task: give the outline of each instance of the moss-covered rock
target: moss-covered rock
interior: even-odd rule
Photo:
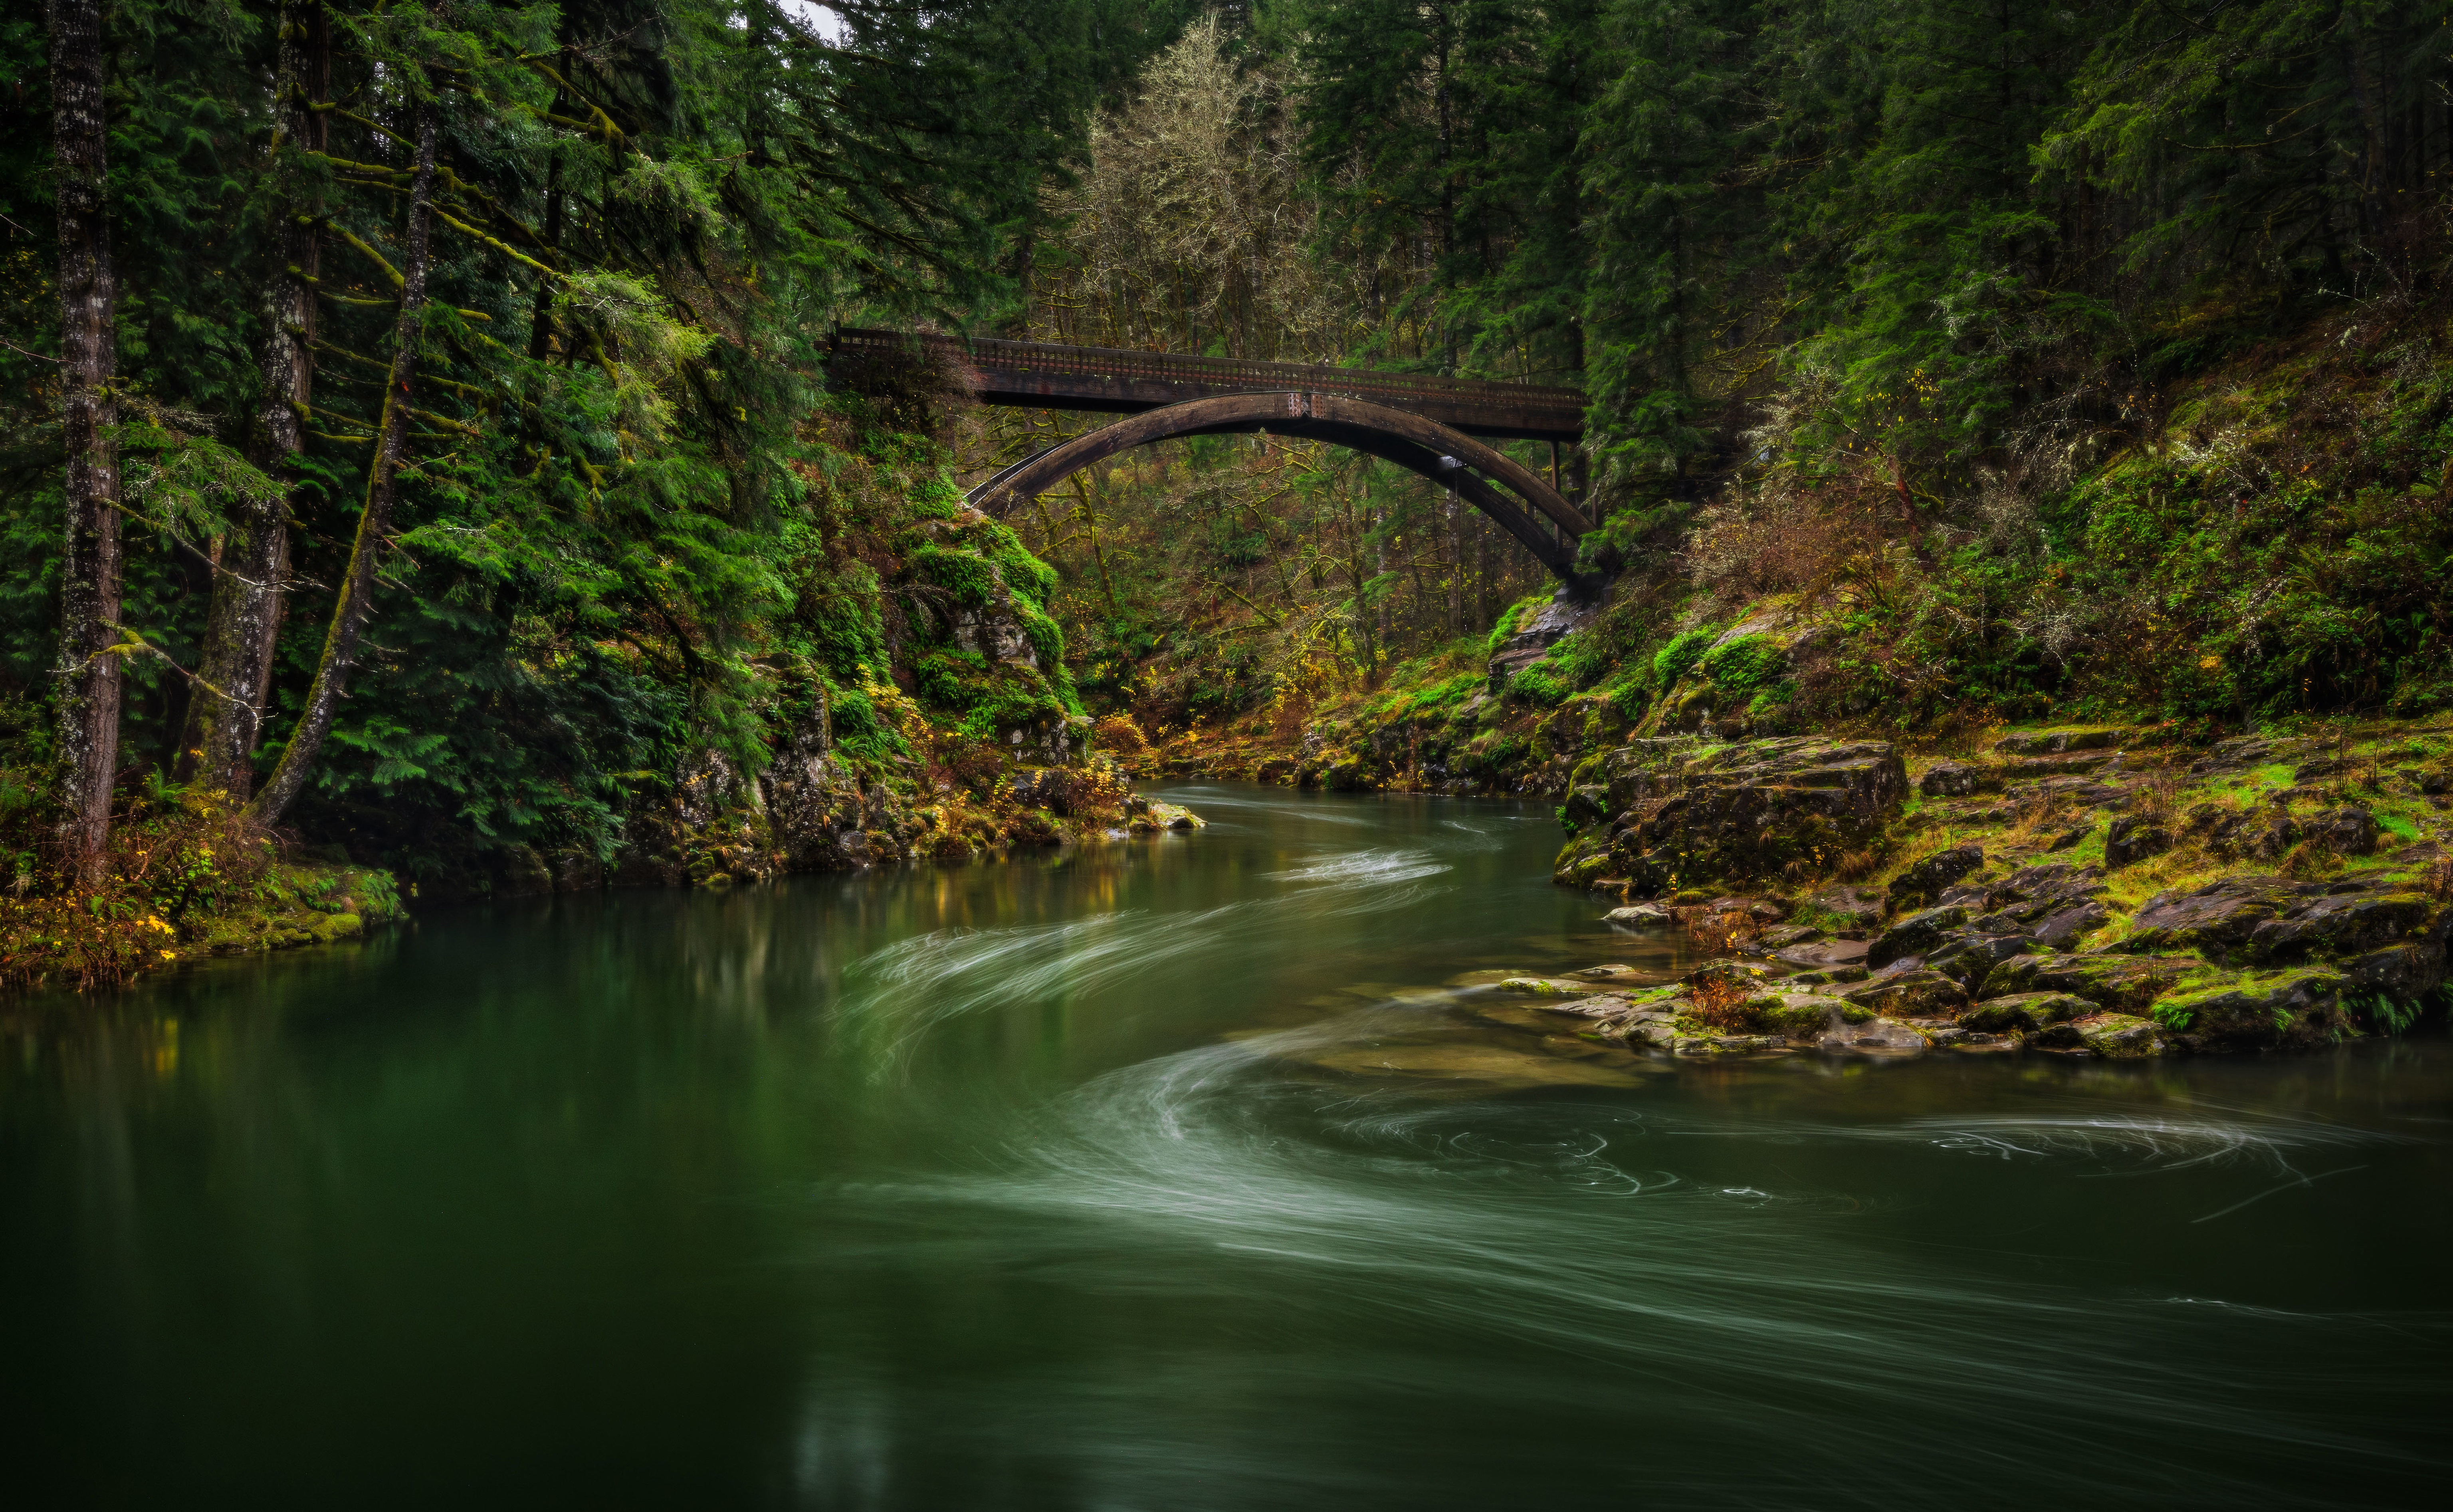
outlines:
[[[1988,999],[1961,1013],[1959,1021],[1963,1027],[1979,1032],[2006,1033],[2036,1030],[2099,1012],[2098,1005],[2086,999],[2064,992],[2045,991],[2011,995]]]
[[[2070,1025],[2084,1047],[2106,1059],[2140,1059],[2164,1054],[2166,1044],[2161,1028],[2154,1020],[2118,1013],[2099,1013],[2074,1020]]]
[[[2158,1000],[2152,1015],[2164,1028],[2218,1048],[2285,1046],[2303,1047],[2330,1042],[2352,1028],[2341,1002],[2349,980],[2343,972],[2321,966],[2267,972],[2245,972],[2201,979]]]
[[[2077,954],[2018,955],[1999,965],[1987,979],[1987,993],[1994,998],[2042,992],[2068,993],[2085,999],[2107,1010],[2141,1012],[2194,973],[2204,972],[2204,964],[2194,958],[2099,952]]]
[[[1701,884],[1777,878],[1794,865],[1817,870],[1873,842],[1907,796],[1905,763],[1889,744],[1791,737],[1673,752],[1655,746],[1612,771],[1611,796],[1626,795],[1632,806],[1614,823],[1612,874],[1626,877],[1632,888],[1654,894]]]
[[[1868,967],[1878,968],[1909,956],[1923,956],[1939,947],[1966,923],[1971,913],[1964,905],[1952,905],[1923,910],[1899,921],[1870,943],[1865,959]]]
[[[1841,990],[1841,997],[1881,1014],[1903,1017],[1928,1017],[1955,1013],[1968,1002],[1967,988],[1961,983],[1938,971],[1920,969],[1895,973],[1878,973],[1867,980]]]

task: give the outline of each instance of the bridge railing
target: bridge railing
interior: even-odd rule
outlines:
[[[939,357],[986,375],[997,371],[1087,379],[1153,381],[1216,388],[1289,389],[1335,393],[1363,399],[1453,405],[1482,401],[1514,409],[1554,410],[1579,421],[1586,401],[1582,391],[1567,388],[1426,375],[1394,374],[1300,363],[1172,354],[988,338],[965,340],[942,335],[914,336],[895,331],[849,328],[837,331],[833,348],[845,357],[890,359],[909,355],[916,342]]]

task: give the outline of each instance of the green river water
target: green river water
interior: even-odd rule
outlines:
[[[1209,818],[1207,831],[993,865],[808,878],[727,892],[636,891],[442,911],[356,947],[215,965],[15,1026],[0,1046],[0,1480],[13,1507],[1633,1508],[2442,1506],[2453,1382],[2453,1057],[2443,1038],[2363,1044],[2318,1058],[2123,1065],[1992,1056],[1849,1064],[1811,1056],[1678,1067],[1491,1025],[1473,974],[1624,962],[1667,977],[1686,965],[1667,938],[1613,933],[1592,901],[1547,884],[1558,827],[1536,806],[1200,786],[1162,791]]]

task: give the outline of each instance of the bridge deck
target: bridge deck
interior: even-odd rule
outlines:
[[[1573,442],[1581,437],[1585,396],[1572,388],[1378,372],[1301,364],[1192,356],[984,338],[971,340],[868,329],[841,329],[830,342],[830,365],[840,370],[906,365],[921,355],[952,368],[981,403],[1100,412],[1136,413],[1205,397],[1292,390],[1351,397],[1413,413],[1474,436]]]

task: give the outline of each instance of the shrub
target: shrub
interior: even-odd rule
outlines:
[[[1100,718],[1095,726],[1094,741],[1099,748],[1129,756],[1146,755],[1149,748],[1148,742],[1134,720],[1127,713],[1112,713]]]

